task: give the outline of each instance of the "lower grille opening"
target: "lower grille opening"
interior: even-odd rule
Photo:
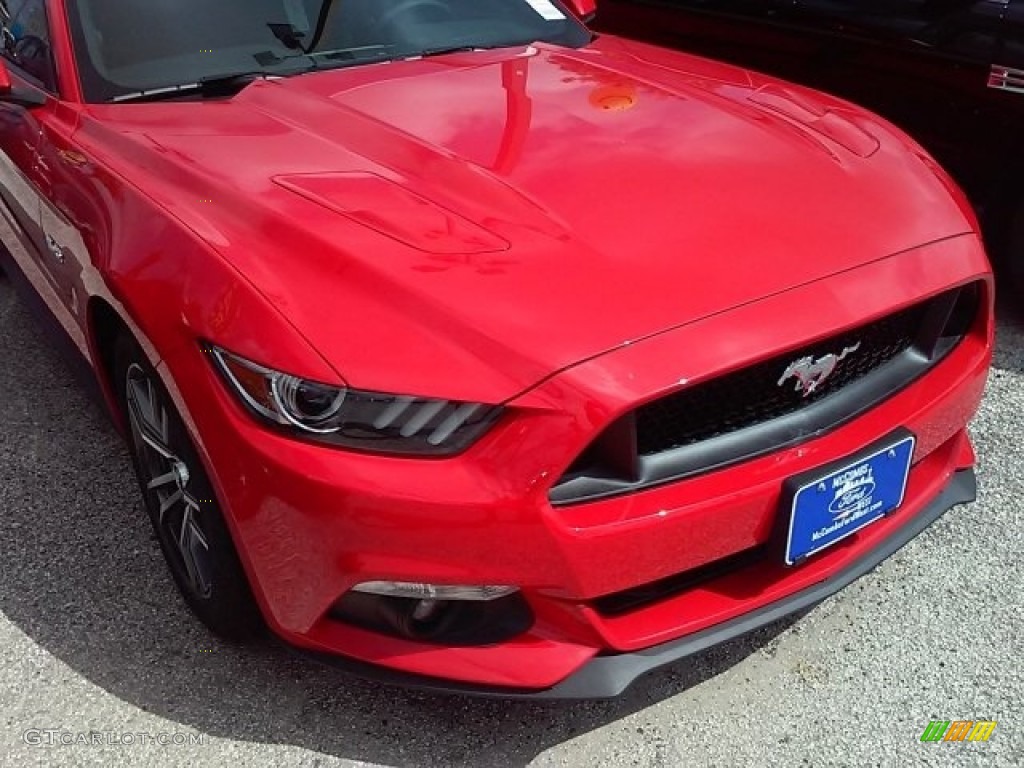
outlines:
[[[700,567],[647,584],[595,599],[591,604],[602,616],[613,617],[628,613],[669,598],[725,575],[752,565],[766,557],[768,546],[760,546],[735,554]]]

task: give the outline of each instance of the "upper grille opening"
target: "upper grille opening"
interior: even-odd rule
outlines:
[[[755,364],[697,384],[639,407],[608,427],[577,459],[549,493],[552,504],[568,504],[624,493],[720,468],[795,444],[843,424],[907,386],[940,360],[979,322],[984,285],[975,282],[852,329],[776,355]],[[832,355],[836,366],[809,391],[797,386],[798,377],[787,377],[791,365],[806,358],[807,366],[796,366],[804,375]]]
[[[919,305],[864,326],[796,351],[791,351],[748,368],[703,383],[640,407],[636,412],[638,449],[639,455],[649,455],[696,443],[790,414],[834,393],[875,370],[912,346],[927,307]],[[790,363],[799,358],[808,357],[817,360],[829,354],[839,355],[855,347],[818,389],[806,397],[797,388],[797,379],[791,378],[779,385],[780,378]]]

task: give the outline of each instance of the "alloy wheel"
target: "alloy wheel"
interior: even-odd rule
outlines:
[[[171,552],[172,567],[176,568],[183,583],[198,598],[208,598],[212,589],[213,562],[209,540],[202,526],[201,501],[195,497],[190,485],[193,474],[183,456],[185,452],[176,446],[172,432],[168,406],[148,373],[136,363],[132,363],[125,373],[125,394],[133,442],[138,456],[143,485],[150,499],[157,531]]]

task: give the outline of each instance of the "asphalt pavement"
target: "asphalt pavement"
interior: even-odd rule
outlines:
[[[996,362],[983,408],[973,425],[982,487],[978,503],[956,508],[880,568],[813,610],[644,679],[618,701],[535,704],[449,697],[378,686],[267,648],[238,648],[216,641],[188,614],[174,591],[140,505],[126,453],[106,417],[0,274],[0,767],[25,766],[417,766],[803,766],[1024,765],[1024,582],[1021,575],[1024,524],[1024,328],[1003,312]],[[995,720],[999,723],[986,743],[920,743],[923,728],[933,719]]]

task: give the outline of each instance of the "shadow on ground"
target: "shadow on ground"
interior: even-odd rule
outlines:
[[[548,748],[665,699],[726,670],[777,636],[790,622],[778,624],[643,679],[618,700],[607,702],[512,702],[437,695],[378,686],[267,647],[239,648],[218,643],[189,615],[173,589],[142,510],[126,452],[104,413],[80,384],[68,362],[0,273],[0,488],[0,611],[34,642],[88,680],[126,702],[193,730],[237,740],[295,745],[319,753],[389,765],[522,766]]]

